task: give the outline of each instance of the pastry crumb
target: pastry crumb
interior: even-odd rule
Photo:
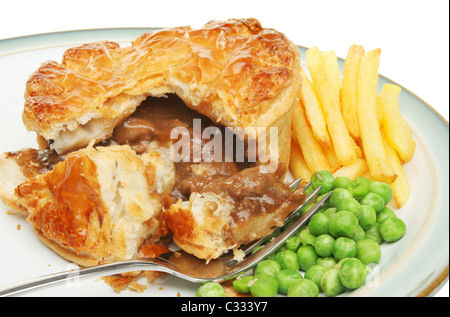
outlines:
[[[131,282],[128,286],[129,289],[136,292],[140,293],[144,292],[147,288],[145,285],[135,282]]]

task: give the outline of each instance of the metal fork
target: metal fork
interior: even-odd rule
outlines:
[[[251,269],[259,262],[275,251],[279,247],[284,243],[286,239],[298,230],[316,213],[329,197],[331,193],[328,193],[309,210],[298,218],[294,223],[283,230],[277,237],[273,239],[257,252],[247,256],[243,260],[239,262],[233,260],[234,255],[230,254],[208,262],[197,258],[183,251],[174,251],[153,259],[141,259],[118,262],[83,268],[47,275],[30,279],[0,287],[0,297],[15,295],[21,293],[76,278],[84,277],[105,276],[133,271],[157,271],[167,273],[188,281],[198,283],[203,283],[211,281],[222,282],[233,278]],[[306,198],[309,202],[316,197],[320,187]],[[304,203],[290,215],[296,213],[306,205]]]

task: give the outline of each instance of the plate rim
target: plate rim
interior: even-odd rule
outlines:
[[[7,55],[15,54],[20,52],[33,50],[43,48],[70,45],[76,45],[77,43],[73,37],[83,37],[79,43],[85,43],[90,40],[85,36],[89,34],[93,41],[98,41],[94,38],[98,34],[111,34],[117,37],[119,32],[128,32],[123,40],[115,39],[115,41],[124,41],[129,42],[132,34],[140,35],[145,32],[163,29],[167,27],[114,27],[112,28],[97,28],[79,29],[39,33],[0,39],[0,57]],[[422,287],[420,292],[414,296],[421,297],[433,296],[449,279],[449,262],[438,274],[435,278]],[[402,85],[381,74],[378,76],[386,81],[399,86],[405,92],[418,101],[436,116],[438,120],[444,124],[448,131],[449,125],[449,121],[440,113],[427,102],[410,90]],[[306,51],[308,47],[296,44],[300,51]],[[345,59],[337,56],[339,63],[343,63]],[[14,46],[19,46],[19,49],[13,49]]]

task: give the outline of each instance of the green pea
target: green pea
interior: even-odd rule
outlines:
[[[393,191],[392,187],[388,184],[383,182],[375,181],[370,184],[370,188],[369,191],[373,193],[377,194],[380,196],[384,199],[384,204],[386,205],[392,200],[393,196]]]
[[[350,289],[356,289],[365,284],[366,278],[366,267],[359,259],[355,258],[348,258],[343,261],[340,266],[339,273],[339,277],[342,285]]]
[[[313,281],[306,279],[301,279],[299,280],[294,282],[289,288],[287,294],[288,297],[318,297],[319,295],[319,290],[317,286]]]
[[[281,252],[285,250],[287,250],[287,248],[285,244],[282,244],[281,246],[276,249],[276,253],[275,252],[271,254],[277,255],[275,254],[278,252]],[[275,256],[273,257],[275,258]]]
[[[361,205],[368,205],[372,207],[376,212],[377,214],[382,211],[382,210],[385,206],[383,198],[377,194],[370,192],[366,194],[366,195],[362,197],[361,202],[360,200]]]
[[[358,220],[354,214],[348,211],[338,211],[330,220],[329,233],[335,237],[339,237],[343,236],[351,238],[355,235],[359,225]]]
[[[300,246],[298,250],[297,249],[297,253],[299,260],[300,269],[304,271],[305,271],[310,267],[316,263],[318,257],[315,251],[313,246],[309,245],[304,245],[306,246]]]
[[[365,237],[366,235],[364,230],[359,224],[357,230],[355,234],[352,238],[355,242],[359,241],[360,240],[365,239]]]
[[[332,192],[330,197],[329,200],[331,206],[333,207],[337,207],[337,206],[342,199],[347,198],[353,198],[353,196],[351,192],[344,188],[335,188]]]
[[[261,245],[257,247],[251,252],[251,254],[255,254],[256,253],[264,247],[264,245]]]
[[[285,244],[287,249],[292,251],[296,251],[300,245],[301,241],[300,236],[299,234],[295,234],[286,239],[286,240]]]
[[[304,189],[306,196],[309,196],[314,190],[315,189],[311,186],[308,186],[308,187]]]
[[[336,205],[337,211],[337,212],[342,211],[348,211],[354,214],[357,219],[359,219],[361,211],[361,205],[356,199],[352,198],[344,198],[339,201],[337,207]]]
[[[316,262],[316,264],[322,266],[328,270],[334,268],[337,263],[336,259],[335,259],[332,257],[325,257],[323,258],[318,258]]]
[[[317,237],[319,235],[323,234],[328,233],[328,230],[330,219],[326,214],[322,213],[318,213],[314,215],[313,215],[310,220],[308,224],[308,228],[310,233],[315,236]]]
[[[333,183],[335,178],[330,171],[324,170],[320,171],[318,171],[313,173],[311,177],[311,184],[314,189],[316,189],[320,186],[322,187],[320,191],[319,190],[319,194],[324,194],[328,192],[333,189]]]
[[[355,257],[357,253],[357,249],[356,242],[352,239],[345,237],[340,237],[336,239],[333,249],[333,255],[336,260],[339,261],[345,258],[350,258]]]
[[[339,273],[338,269],[333,268],[325,272],[322,276],[320,281],[320,285],[322,290],[327,296],[332,297],[336,296],[340,294],[344,291],[345,287],[343,285],[340,280]]]
[[[370,179],[363,177],[360,176],[355,178],[347,187],[347,188],[353,195],[353,197],[358,198],[362,197],[368,193],[370,189],[370,183],[372,182]]]
[[[219,283],[215,282],[207,282],[199,287],[196,293],[196,297],[225,297],[225,292],[223,288]]]
[[[380,223],[385,219],[389,217],[396,217],[396,215],[394,211],[388,207],[384,207],[381,212],[377,215],[377,222]]]
[[[317,213],[321,213],[322,212],[326,209],[330,207],[329,200],[327,200],[320,208]],[[316,203],[322,200],[328,193],[327,191],[325,194],[322,194],[318,195],[314,201],[314,203]]]
[[[276,253],[278,252],[273,252],[271,253],[263,259],[267,260],[274,260],[275,262]]]
[[[377,215],[375,211],[371,206],[367,205],[361,205],[361,212],[360,216],[359,221],[360,226],[364,229],[368,229],[369,228],[375,224],[377,220]]]
[[[250,284],[250,293],[255,297],[275,297],[278,292],[278,283],[276,277],[266,274],[259,274],[261,275],[256,275]]]
[[[323,199],[328,193],[327,191],[326,193],[322,194],[320,194],[316,197],[315,202],[317,202]]]
[[[335,189],[338,188],[345,188],[345,190],[352,181],[351,179],[347,177],[342,176],[340,177],[336,177],[334,181],[333,182],[333,186]]]
[[[303,215],[307,213],[314,205],[315,204],[311,203],[310,204],[306,206],[301,210],[300,215]]]
[[[394,242],[400,239],[405,235],[406,231],[406,224],[400,218],[394,217],[389,217],[385,219],[379,224],[379,229],[381,236],[385,241],[390,242]]]
[[[381,244],[383,241],[379,228],[379,223],[375,223],[374,225],[365,230],[365,235],[366,239],[370,239],[373,240],[379,244]]]
[[[323,257],[328,257],[332,256],[333,252],[333,248],[334,246],[335,240],[331,235],[327,234],[322,234],[317,237],[316,238],[314,247],[316,252],[318,256]]]
[[[310,245],[314,246],[316,237],[313,235],[307,230],[302,230],[299,235],[300,237],[301,245]]]
[[[300,279],[303,279],[302,275],[297,271],[289,270],[282,270],[278,272],[276,276],[278,284],[278,292],[282,294],[287,294],[289,287],[295,282]]]
[[[328,208],[324,211],[324,215],[325,213],[331,220],[331,218],[336,212],[336,207],[331,207],[329,208]]]
[[[275,257],[275,259],[280,265],[282,270],[288,269],[296,271],[300,270],[299,269],[299,260],[297,255],[295,251],[289,250],[283,250],[285,251],[278,252]]]
[[[319,289],[319,292],[321,289],[320,284],[320,280],[322,276],[328,269],[320,265],[317,264],[312,266],[305,272],[305,274],[304,278],[312,281],[316,284]]]
[[[248,276],[240,276],[236,278],[233,282],[233,286],[234,288],[238,293],[245,294],[249,292],[249,286],[250,282],[254,279],[254,276],[246,275]]]
[[[277,261],[273,260],[264,260],[260,262],[259,262],[255,268],[255,275],[259,275],[263,274],[270,275],[275,277],[277,272],[281,271],[281,266]]]
[[[357,247],[357,251],[356,258],[358,258],[363,264],[378,263],[381,257],[381,249],[378,243],[377,244],[374,240],[368,239],[364,239],[357,242],[356,243]]]

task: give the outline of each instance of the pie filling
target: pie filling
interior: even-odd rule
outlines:
[[[150,143],[156,141],[163,146],[169,147],[175,143],[179,146],[177,155],[187,149],[187,153],[178,157],[183,159],[174,160],[176,174],[174,187],[169,200],[169,206],[178,202],[188,202],[192,193],[204,194],[209,193],[225,196],[234,208],[230,214],[233,224],[229,226],[231,234],[227,236],[227,245],[237,245],[250,242],[258,236],[258,231],[245,236],[239,228],[242,223],[242,231],[249,227],[248,223],[251,219],[278,212],[278,226],[287,215],[305,200],[304,190],[300,188],[293,192],[282,180],[286,172],[285,163],[279,162],[274,173],[261,173],[257,163],[251,160],[248,154],[252,151],[246,143],[234,135],[231,140],[224,137],[233,135],[228,128],[216,124],[206,117],[189,108],[175,95],[168,95],[168,98],[148,97],[133,114],[118,125],[110,138],[97,144],[97,146],[122,145],[129,145],[138,155],[144,153]],[[31,178],[53,169],[56,164],[66,158],[47,148],[42,150],[27,149],[6,154],[17,162],[26,177]],[[172,234],[180,231],[173,227],[179,222],[171,220],[167,224]],[[195,138],[197,131],[204,137],[207,130],[209,138]],[[213,148],[211,144],[214,138],[218,138],[219,142]],[[267,234],[266,228],[261,228],[260,235]],[[189,137],[183,138],[183,133],[188,133]],[[239,142],[243,142],[244,147],[239,147]],[[215,158],[204,161],[204,157]],[[236,149],[244,149],[242,154]]]

